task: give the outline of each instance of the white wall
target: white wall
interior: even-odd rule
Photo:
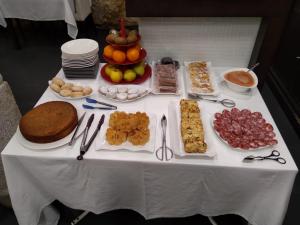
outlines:
[[[205,18],[139,18],[139,27],[142,38],[142,44],[148,53],[148,61],[157,59],[166,56],[170,56],[180,61],[203,60],[211,61],[214,66],[239,66],[243,67],[248,65],[256,38],[261,20],[260,18],[219,18],[215,17]]]

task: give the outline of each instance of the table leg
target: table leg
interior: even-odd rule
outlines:
[[[88,215],[89,211],[84,211],[84,212],[74,219],[71,223],[71,225],[75,225],[76,224],[80,221],[86,216]]]

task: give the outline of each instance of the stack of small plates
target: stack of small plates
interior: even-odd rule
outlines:
[[[95,78],[97,74],[99,67],[99,57],[98,55],[99,47],[97,42],[93,40],[89,39],[77,39],[65,43],[61,46],[62,56],[62,66],[64,73],[67,78],[74,78],[76,79],[81,78],[85,79],[86,78]]]

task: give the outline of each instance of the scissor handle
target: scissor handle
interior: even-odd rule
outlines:
[[[282,164],[286,164],[286,160],[284,158],[280,157],[278,156],[280,156],[280,152],[276,150],[273,150],[270,155],[269,158],[270,158],[277,161]]]
[[[286,164],[286,160],[284,158],[280,157],[276,158],[273,159],[275,160],[282,164]]]
[[[276,150],[273,150],[270,155],[270,157],[275,156],[280,156],[280,152]]]
[[[224,106],[230,108],[232,108],[236,106],[236,104],[233,100],[229,99],[225,99],[218,101]]]

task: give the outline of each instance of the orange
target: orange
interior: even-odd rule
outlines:
[[[135,60],[139,59],[140,53],[140,51],[135,47],[128,49],[126,55],[128,60],[134,62],[132,61],[137,61]]]
[[[112,57],[114,61],[118,63],[122,63],[126,60],[126,56],[124,52],[119,50],[114,50],[116,51],[113,51]]]
[[[104,48],[103,55],[109,58],[112,58],[113,53],[114,49],[111,45],[108,45]]]

